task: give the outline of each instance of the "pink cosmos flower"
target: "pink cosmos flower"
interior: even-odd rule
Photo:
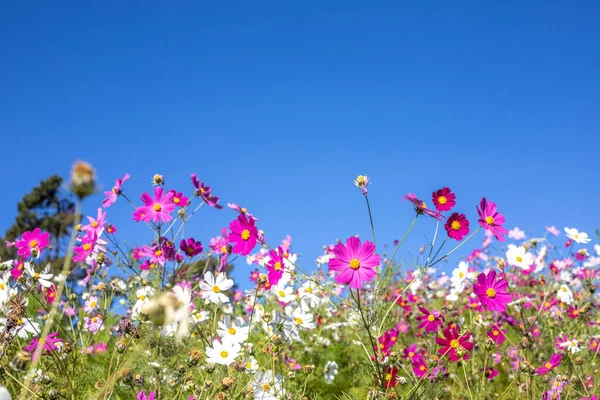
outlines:
[[[27,231],[23,233],[21,240],[16,240],[14,245],[18,248],[17,254],[23,257],[28,257],[32,255],[32,253],[34,257],[39,257],[44,249],[49,246],[50,242],[49,238],[50,234],[47,232],[42,232],[40,228],[36,228],[32,231]]]
[[[85,232],[92,230],[94,230],[99,236],[103,230],[106,223],[105,219],[106,217],[106,212],[103,211],[102,208],[98,208],[96,220],[93,217],[87,216],[89,224],[82,226],[82,230]]]
[[[456,204],[456,194],[452,193],[450,189],[446,187],[438,190],[432,193],[432,200],[435,206],[437,211],[448,211],[452,209]]]
[[[88,256],[92,254],[95,246],[98,239],[96,232],[93,230],[89,230],[81,240],[82,244],[74,247],[74,254],[73,261],[78,262],[84,262]]]
[[[258,239],[258,231],[253,220],[242,214],[240,214],[237,219],[231,222],[229,226],[230,233],[227,239],[235,245],[232,248],[232,253],[248,256],[256,244]]]
[[[497,376],[498,376],[499,372],[497,369],[487,368],[486,367],[485,374],[486,378],[491,381]]]
[[[98,300],[97,296],[90,296],[86,301],[84,305],[84,311],[89,314],[90,313],[95,310],[98,306]]]
[[[536,371],[535,371],[537,375],[544,375],[548,373],[560,365],[563,354],[556,354],[556,353],[551,356],[550,360],[544,363],[541,367],[536,369]]]
[[[560,231],[554,226],[547,226],[545,227],[548,232],[555,236],[559,236],[560,235]]]
[[[268,278],[269,282],[273,285],[277,285],[277,284],[283,275],[284,271],[284,259],[282,254],[283,250],[280,245],[277,250],[278,251],[272,250],[270,251],[269,256],[270,259],[266,266],[268,271]]]
[[[515,227],[515,228],[511,230],[508,232],[508,236],[510,239],[517,240],[524,240],[526,237],[525,232],[520,229],[519,227]]]
[[[141,194],[141,199],[145,206],[137,207],[134,216],[134,220],[138,221],[141,220],[147,222],[153,221],[155,223],[164,222],[168,222],[172,220],[170,213],[174,211],[176,205],[172,203],[174,195],[170,192],[164,194],[163,188],[159,186],[154,188],[154,199],[149,194],[145,193]]]
[[[192,238],[188,238],[187,241],[184,239],[181,240],[180,245],[180,250],[184,252],[188,257],[193,257],[197,255],[202,253],[203,249],[201,242],[196,240]]]
[[[106,228],[106,232],[109,234],[113,234],[117,232],[117,227],[115,225],[111,224],[109,224]]]
[[[103,192],[106,196],[102,203],[102,208],[107,208],[111,205],[116,202],[118,196],[122,194],[121,188],[124,182],[130,178],[130,176],[127,172],[122,179],[116,179],[115,185],[111,191]]]
[[[502,328],[495,324],[493,325],[492,325],[490,330],[487,332],[487,336],[493,340],[496,344],[502,344],[506,339],[506,330]]]
[[[92,317],[84,317],[84,329],[91,332],[93,334],[97,333],[103,325],[103,320],[100,314],[97,315]]]
[[[419,306],[419,311],[425,315],[418,315],[416,318],[422,322],[416,327],[419,329],[424,328],[426,332],[437,332],[438,329],[443,326],[444,317],[440,313],[439,311],[435,310],[431,312],[424,308]]]
[[[329,260],[328,265],[330,270],[340,272],[335,278],[338,283],[343,284],[349,284],[350,288],[361,288],[364,282],[372,280],[376,274],[375,267],[379,265],[380,260],[380,256],[375,253],[375,245],[366,240],[362,246],[359,238],[353,236],[348,238],[345,245],[340,243],[335,246],[333,250],[334,257]]]
[[[497,208],[495,202],[489,202],[483,197],[480,203],[480,207],[476,206],[479,217],[478,221],[481,227],[492,232],[498,241],[503,242],[506,240],[503,235],[507,234],[509,232],[501,225],[505,223],[505,217],[501,213],[497,212]]]
[[[189,205],[189,201],[187,197],[182,194],[182,192],[176,192],[174,189],[169,192],[173,194],[173,200],[172,200],[174,205],[180,207],[185,207]]]
[[[58,332],[51,332],[46,338],[44,342],[43,349],[46,353],[52,352],[58,348],[57,344],[62,343],[62,338],[57,338]],[[29,352],[34,352],[32,360],[35,360],[35,355],[36,357],[35,351],[39,343],[39,338],[33,338],[29,344],[23,348],[24,351]]]
[[[195,189],[195,195],[201,197],[209,206],[214,207],[218,209],[222,209],[222,206],[218,204],[219,198],[211,195],[211,190],[209,186],[205,186],[204,182],[199,182],[196,173],[191,174],[191,179]]]
[[[445,228],[449,237],[454,239],[460,242],[469,232],[469,222],[464,214],[459,214],[455,212],[450,216],[445,224]]]
[[[150,263],[154,264],[158,264],[164,267],[166,260],[165,255],[162,249],[157,244],[153,243],[151,247],[146,245],[142,245],[143,256],[149,258]]]
[[[239,212],[239,213],[244,214],[255,221],[258,221],[258,218],[249,213],[245,207],[242,207],[234,203],[227,203],[227,206],[232,209]]]
[[[457,326],[452,327],[448,326],[443,331],[444,337],[438,337],[435,342],[442,347],[438,350],[438,354],[442,356],[447,354],[451,362],[455,362],[461,359],[466,360],[470,359],[470,351],[474,349],[474,344],[469,341],[471,335],[469,331],[463,335],[460,335],[460,328]],[[460,357],[456,349],[465,349],[464,354]]]
[[[415,357],[412,366],[413,371],[416,377],[419,379],[423,378],[427,373],[428,369],[427,365],[423,359],[423,358],[419,357]]]
[[[426,203],[416,197],[416,195],[412,193],[409,193],[402,198],[411,202],[414,206],[417,214],[426,214],[441,221],[444,218],[440,212],[428,209]]]
[[[473,291],[478,297],[482,305],[487,307],[488,310],[502,312],[506,310],[506,306],[512,299],[511,295],[506,290],[508,286],[508,282],[504,279],[496,279],[496,270],[490,270],[487,275],[483,273],[479,274],[477,281],[478,282],[473,284]]]
[[[580,316],[580,312],[577,305],[571,305],[568,309],[567,311],[568,315],[569,318],[574,319],[578,318]]]
[[[146,395],[144,391],[140,391],[137,395],[137,400],[156,400],[154,391],[148,393],[148,395]]]

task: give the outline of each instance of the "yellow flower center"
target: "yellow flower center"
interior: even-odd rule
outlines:
[[[546,369],[550,369],[552,366],[552,365],[550,362],[546,362],[544,366],[545,366]]]
[[[173,201],[175,204],[179,204],[181,201],[179,197],[174,197]]]
[[[278,293],[280,297],[285,297],[285,295],[286,295],[284,291],[280,290],[282,291],[278,291],[280,292]]]
[[[303,320],[300,318],[295,318],[295,322],[300,325],[301,324],[303,323]]]
[[[312,294],[312,288],[308,287],[305,291],[310,294],[311,292]]]
[[[460,345],[459,341],[455,339],[452,339],[450,342],[450,346],[453,348],[458,348]]]
[[[365,177],[361,175],[359,175],[356,180],[359,185],[363,185],[365,181]]]
[[[282,266],[280,262],[275,262],[274,267],[274,268],[276,271],[280,271],[282,268]]]
[[[156,212],[160,212],[162,208],[160,204],[157,203],[153,205],[155,206],[153,207]]]
[[[250,231],[246,229],[244,229],[241,234],[241,238],[245,241],[247,241],[250,237]]]
[[[140,300],[144,301],[146,297],[145,295],[140,295],[139,298]]]
[[[489,225],[495,224],[494,223],[494,218],[491,216],[489,216],[485,218],[486,223]]]
[[[573,313],[575,315],[579,315],[579,311],[578,310],[574,310]]]
[[[566,293],[567,292],[567,288],[563,286],[561,289],[562,291]]]
[[[420,206],[424,209],[428,208],[427,207],[426,203],[424,202],[422,202],[422,206]]]
[[[161,250],[159,249],[155,251],[155,255],[157,256],[161,256],[163,254]]]
[[[236,329],[232,327],[228,329],[228,333],[232,335],[235,335],[236,333]]]
[[[4,290],[5,288],[5,284],[1,282],[0,283],[0,290]]]
[[[240,209],[241,213],[245,214],[247,211],[247,209],[243,207]]]
[[[227,248],[224,244],[221,249],[221,251],[223,254],[227,253]]]
[[[33,247],[37,247],[38,244],[36,240],[31,240],[29,244],[31,248],[32,247],[33,249]]]
[[[546,301],[544,305],[546,308],[550,307],[551,303],[547,301]]]
[[[409,358],[410,358],[414,357],[415,353],[413,352],[409,352],[408,354]]]
[[[462,278],[466,275],[462,272],[459,272],[459,277]]]
[[[428,321],[433,322],[435,319],[434,315],[430,314],[427,318]]]
[[[252,365],[249,361],[246,365],[247,370],[248,369],[251,369],[252,367]]]
[[[91,308],[95,308],[97,304],[97,303],[96,301],[92,301],[91,303],[90,301],[90,306]]]
[[[223,358],[227,358],[229,354],[228,353],[227,351],[221,351],[220,356]]]
[[[461,226],[460,222],[456,220],[451,223],[451,228],[455,231],[456,231],[460,230]]]
[[[488,288],[486,291],[486,295],[490,298],[494,298],[496,296],[496,292],[495,289],[491,288]]]
[[[219,287],[215,285],[215,286],[212,287],[212,291],[215,293],[219,293],[220,292],[220,288]]]
[[[447,198],[444,196],[439,196],[438,198],[438,202],[443,205],[445,205],[447,202]]]
[[[392,377],[392,374],[391,373],[387,373],[385,377],[386,382],[387,381],[390,381]]]
[[[358,259],[354,258],[350,261],[349,265],[351,269],[356,270],[360,268],[360,261]]]
[[[87,243],[83,245],[83,248],[86,252],[90,250],[91,248],[91,244]]]
[[[92,320],[91,318],[92,322],[96,323],[97,321],[97,317],[92,317]]]
[[[420,371],[425,371],[426,369],[427,368],[423,365],[422,364],[419,368]]]
[[[495,330],[492,332],[494,336],[499,336],[499,331],[497,330]]]
[[[272,388],[271,387],[268,383],[266,383],[262,385],[263,389],[267,391],[268,391]]]

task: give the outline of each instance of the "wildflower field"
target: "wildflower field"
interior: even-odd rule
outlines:
[[[222,201],[194,172],[187,187],[170,187],[164,177],[120,176],[91,216],[81,214],[82,206],[97,189],[94,168],[80,161],[74,165],[68,189],[75,197],[73,228],[63,261],[57,265],[50,233],[40,225],[5,243],[10,257],[1,260],[0,310],[0,399],[260,399],[468,399],[472,400],[555,399],[599,400],[600,300],[597,289],[600,245],[575,227],[548,227],[536,237],[528,237],[502,212],[502,206],[482,194],[479,204],[464,204],[452,188],[431,188],[431,193],[396,193],[401,236],[385,248],[373,225],[369,176],[355,177],[356,195],[365,199],[363,223],[370,223],[371,237],[331,238],[316,262],[298,259],[291,237],[272,237],[261,229],[261,216],[233,202]],[[436,228],[420,250],[402,247],[415,225],[432,218]],[[196,232],[186,227],[189,221],[217,211],[222,216],[222,231]],[[119,226],[141,224],[147,234],[128,241],[120,237]],[[147,192],[128,192],[128,180],[148,180]],[[230,275],[233,264],[248,277],[243,291]],[[131,211],[129,220],[112,220],[111,211],[117,207]],[[462,247],[467,241],[478,248],[469,254]],[[401,262],[410,251],[412,262]],[[197,237],[213,237],[203,244]]]

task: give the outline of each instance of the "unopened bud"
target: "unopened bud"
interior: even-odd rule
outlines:
[[[286,375],[287,375],[288,379],[293,380],[295,379],[296,375],[295,371],[291,370],[289,371],[288,371]]]
[[[71,173],[71,191],[81,199],[93,194],[96,188],[96,181],[95,172],[91,164],[81,161],[77,161],[73,166]]]
[[[155,174],[153,178],[153,183],[156,185],[160,185],[164,183],[164,176],[159,174]]]

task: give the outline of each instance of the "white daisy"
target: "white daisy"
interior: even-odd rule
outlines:
[[[200,283],[201,296],[206,299],[209,303],[219,304],[223,303],[227,303],[231,300],[222,292],[231,288],[234,284],[233,280],[227,278],[226,273],[218,273],[215,279],[211,271],[207,271],[204,277],[204,281]]]
[[[513,265],[525,270],[529,270],[531,266],[535,263],[535,258],[533,254],[528,252],[525,247],[521,246],[516,246],[512,244],[509,244],[506,254],[508,264]]]
[[[566,284],[562,284],[559,289],[557,294],[557,298],[562,302],[568,305],[570,305],[574,300],[573,294]]]
[[[219,336],[223,339],[228,339],[236,343],[241,344],[248,339],[249,331],[249,326],[245,324],[244,320],[242,318],[238,317],[233,320],[227,315],[224,320],[218,322],[217,332]]]
[[[589,238],[587,233],[583,232],[579,232],[578,229],[565,227],[564,229],[567,236],[568,237],[577,243],[583,244],[588,243],[592,240]]]
[[[220,343],[216,338],[213,342],[212,347],[208,346],[206,348],[206,353],[208,357],[206,362],[229,366],[240,354],[241,348],[239,344],[228,340],[222,340]]]

